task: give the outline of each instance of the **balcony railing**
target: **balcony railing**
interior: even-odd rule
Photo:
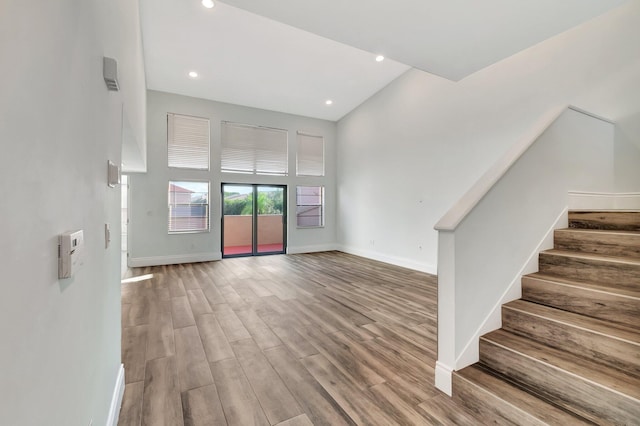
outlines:
[[[224,248],[225,254],[232,254],[249,252],[252,245],[253,221],[253,215],[224,215]],[[258,215],[257,238],[259,252],[272,251],[278,251],[282,250],[283,244],[283,215]],[[233,248],[243,248],[241,252]]]

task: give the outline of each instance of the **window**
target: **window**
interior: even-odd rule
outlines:
[[[168,190],[169,210],[168,227],[169,233],[194,232],[201,232],[209,230],[209,205],[208,201],[209,193],[209,182],[199,181],[170,181]]]
[[[288,135],[286,130],[275,129],[227,122],[222,122],[222,138],[221,171],[225,172],[287,176],[288,173],[287,144]]]
[[[297,176],[324,176],[324,138],[321,136],[317,136],[306,134],[302,132],[298,132],[297,137]]]
[[[210,127],[208,119],[170,113],[168,113],[167,118],[168,152],[168,167],[185,168],[203,170],[209,170],[210,146]]]
[[[324,187],[320,186],[297,186],[296,191],[296,207],[297,227],[324,227]]]

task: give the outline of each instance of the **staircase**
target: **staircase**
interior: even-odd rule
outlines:
[[[556,230],[554,237],[554,249],[539,253],[539,272],[522,277],[522,298],[502,306],[502,328],[480,337],[480,362],[453,373],[453,396],[485,424],[552,425],[595,424],[640,425],[640,211],[618,211],[584,212],[569,212],[569,229]]]

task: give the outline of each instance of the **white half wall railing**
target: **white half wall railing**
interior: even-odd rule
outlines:
[[[615,130],[614,123],[574,107],[566,106],[549,112],[470,189],[441,219],[434,228],[439,231],[438,248],[438,358],[435,377],[436,387],[449,395],[452,391],[452,373],[479,360],[479,336],[501,327],[501,305],[521,297],[521,275],[537,271],[538,252],[552,247],[553,229],[567,226],[567,211],[570,191],[608,193],[640,189],[640,180],[631,182],[638,173],[617,169]],[[638,156],[636,164],[640,164],[640,151],[634,148]]]

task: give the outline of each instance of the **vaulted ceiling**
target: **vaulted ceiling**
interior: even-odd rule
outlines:
[[[455,81],[603,13],[625,2],[625,0],[539,0],[526,2],[509,0],[325,0],[321,2],[306,0],[234,0],[216,1],[214,8],[207,9],[197,0],[140,0],[144,50],[148,88],[202,98],[331,120],[338,120],[411,67]],[[384,55],[385,61],[376,62],[376,55]],[[188,76],[190,70],[199,73],[194,79]]]

